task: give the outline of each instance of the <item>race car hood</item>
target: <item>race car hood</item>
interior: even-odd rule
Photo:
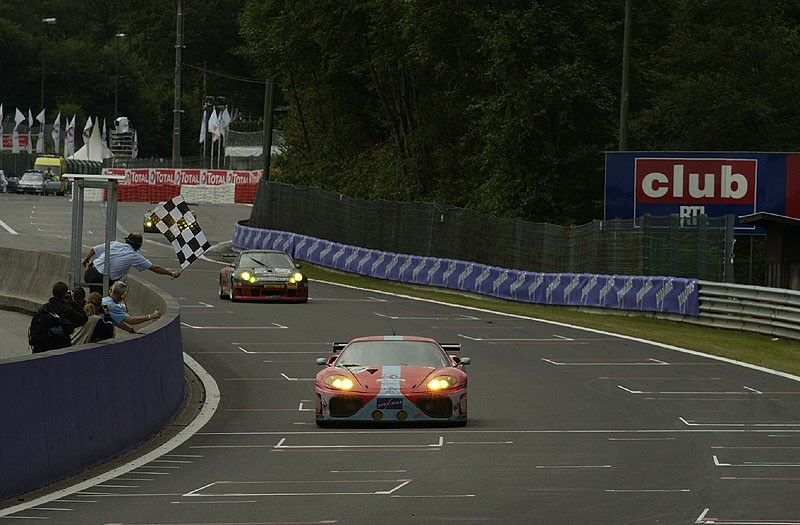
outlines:
[[[350,375],[355,379],[356,384],[354,390],[364,392],[391,394],[404,394],[424,389],[428,379],[437,375],[466,376],[463,372],[454,368],[434,368],[421,366],[397,365],[395,366],[365,366],[342,368],[330,368],[324,371],[325,373]]]
[[[263,276],[272,275],[286,277],[292,276],[293,272],[291,269],[281,268],[275,268],[255,267],[257,268],[248,269],[253,275],[258,276]]]

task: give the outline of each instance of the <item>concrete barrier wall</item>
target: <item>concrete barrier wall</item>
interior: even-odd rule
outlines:
[[[516,301],[540,304],[591,307],[697,316],[699,311],[698,280],[668,277],[531,272],[490,266],[477,263],[393,253],[346,245],[293,233],[255,228],[239,223],[235,226],[233,245],[243,249],[282,249],[297,259],[340,270],[381,279],[451,289]]]
[[[0,500],[5,499],[68,476],[109,459],[146,440],[164,427],[182,406],[185,394],[179,308],[173,299],[148,283],[130,277],[128,303],[132,313],[147,313],[159,307],[166,315],[145,328],[146,334],[126,339],[119,339],[0,361]],[[24,311],[45,302],[55,281],[66,280],[68,262],[66,256],[0,248],[0,261],[4,262],[0,276],[0,302]]]

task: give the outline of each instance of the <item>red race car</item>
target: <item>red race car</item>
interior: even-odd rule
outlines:
[[[248,250],[240,252],[234,263],[222,268],[219,275],[219,297],[225,299],[251,301],[271,300],[304,303],[308,301],[308,281],[298,270],[301,264],[295,262],[286,252],[274,250]]]
[[[391,335],[355,338],[348,343],[333,343],[333,355],[328,358],[318,358],[316,363],[326,367],[317,374],[315,383],[316,421],[317,426],[327,426],[339,422],[438,422],[461,426],[467,423],[467,375],[463,368],[471,359],[450,354],[460,350],[460,344],[442,344],[429,337]]]

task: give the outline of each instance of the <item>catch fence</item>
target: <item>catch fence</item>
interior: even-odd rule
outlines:
[[[596,220],[584,225],[564,226],[483,215],[469,209],[428,203],[357,199],[321,189],[301,187],[270,181],[265,195],[261,184],[249,223],[251,227],[288,231],[349,245],[389,252],[474,262],[505,268],[539,272],[562,273],[566,272],[617,275],[658,275],[720,281],[732,280],[733,223],[731,219],[700,216],[690,218],[646,216],[635,220]]]

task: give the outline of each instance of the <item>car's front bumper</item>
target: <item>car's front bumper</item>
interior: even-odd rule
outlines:
[[[467,421],[467,388],[462,388],[444,392],[422,392],[403,395],[377,395],[354,392],[346,392],[324,388],[317,385],[315,389],[316,415],[317,422],[364,422],[387,423],[422,423],[427,422],[462,423]]]
[[[254,284],[234,283],[231,292],[231,296],[237,300],[248,301],[270,301],[293,302],[302,302],[308,300],[308,288],[305,284],[269,283],[256,283]]]

